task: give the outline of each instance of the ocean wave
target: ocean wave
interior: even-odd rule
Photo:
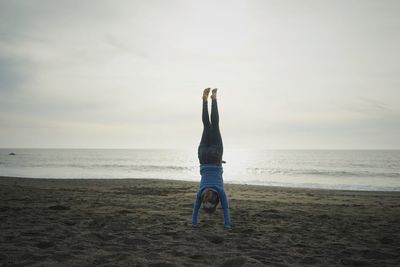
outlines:
[[[363,191],[387,191],[394,192],[392,191],[398,192],[400,191],[400,187],[398,186],[371,185],[353,184],[335,184],[313,183],[294,183],[278,181],[253,180],[252,180],[250,181],[234,181],[231,183],[242,184],[248,184],[264,186],[272,186],[285,187],[298,188],[319,189],[340,190]]]
[[[128,168],[132,170],[145,171],[162,171],[166,170],[171,171],[189,171],[193,170],[194,167],[178,166],[172,166],[154,165],[129,165]]]
[[[42,168],[49,167],[57,167],[87,169],[121,169],[135,171],[151,172],[164,171],[190,171],[194,169],[194,167],[185,166],[165,165],[156,165],[134,164],[97,164],[93,163],[89,164],[79,163],[52,163],[48,163],[34,164],[29,165],[32,167],[38,167]]]
[[[329,170],[307,169],[283,169],[261,168],[248,168],[246,169],[249,173],[256,174],[282,175],[307,175],[339,177],[381,177],[396,178],[400,178],[400,172],[381,172],[365,171],[367,170],[361,171],[357,171],[335,170]]]

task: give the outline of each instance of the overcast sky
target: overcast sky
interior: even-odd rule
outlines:
[[[140,1],[0,0],[0,147],[131,148],[197,148],[201,133],[201,94],[205,87],[219,87],[220,124],[225,148],[267,148],[400,149],[400,1],[337,0],[333,1],[271,1],[259,0],[237,1],[200,1],[176,0]]]

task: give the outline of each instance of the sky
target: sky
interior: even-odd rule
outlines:
[[[0,147],[13,148],[175,148],[196,149],[201,136],[201,91],[207,87],[218,88],[220,123],[225,148],[262,149],[400,149],[400,1],[341,0],[328,1],[266,0],[230,1],[152,0],[141,1],[67,0],[0,0]]]

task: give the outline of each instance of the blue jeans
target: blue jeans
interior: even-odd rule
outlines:
[[[222,139],[219,127],[219,116],[218,111],[217,100],[212,100],[211,109],[211,121],[210,123],[208,111],[207,101],[203,101],[202,113],[203,129],[202,137],[198,149],[198,157],[201,164],[214,164],[221,165],[222,161],[223,151],[223,146]]]

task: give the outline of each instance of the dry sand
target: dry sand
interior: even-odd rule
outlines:
[[[160,180],[139,180],[134,179],[108,180],[27,179],[0,177],[0,241],[0,266],[32,265],[43,266],[247,266],[400,266],[400,193],[336,191],[281,188],[235,185],[225,185],[230,202],[233,227],[230,231],[223,228],[222,209],[210,216],[200,213],[200,228],[191,228],[191,214],[197,183]]]

